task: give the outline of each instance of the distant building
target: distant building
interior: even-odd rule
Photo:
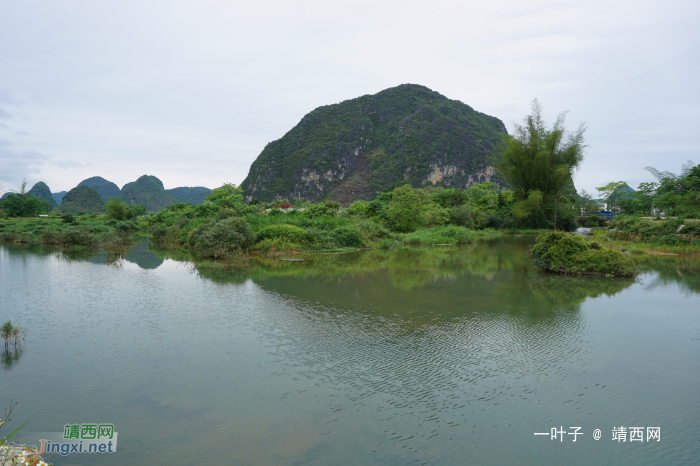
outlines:
[[[612,216],[617,215],[623,213],[622,208],[618,205],[614,205],[610,210],[609,205],[608,199],[598,199],[594,200],[598,205],[601,212],[606,212]],[[614,193],[619,195],[616,197],[616,201],[627,198],[631,197],[631,195],[637,191],[628,186],[624,186]]]

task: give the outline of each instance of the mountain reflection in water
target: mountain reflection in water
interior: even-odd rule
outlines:
[[[700,342],[699,267],[689,258],[636,256],[644,273],[637,279],[561,276],[536,272],[526,254],[532,238],[503,236],[464,247],[425,247],[304,255],[302,263],[252,255],[239,261],[198,266],[188,254],[142,242],[124,256],[109,256],[93,250],[64,250],[33,245],[0,244],[0,316],[29,329],[25,351],[2,353],[0,391],[18,397],[23,410],[17,418],[33,420],[23,432],[33,444],[32,432],[59,431],[63,425],[97,418],[114,424],[120,435],[119,453],[100,458],[100,464],[117,466],[137,464],[316,464],[320,465],[477,464],[659,464],[691,464],[696,459]],[[662,426],[662,441],[635,445],[609,442],[610,428],[619,425]],[[545,432],[554,426],[582,426],[585,435],[575,444],[534,437],[532,432]],[[70,455],[70,464],[92,464],[94,457]],[[593,443],[591,430],[600,427],[609,440]],[[46,459],[59,465],[63,459],[57,456]]]

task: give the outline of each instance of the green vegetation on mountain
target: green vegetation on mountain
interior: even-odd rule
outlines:
[[[39,197],[47,201],[52,209],[58,205],[54,199],[50,190],[48,186],[43,182],[39,181],[28,191],[28,195],[29,194]]]
[[[478,112],[462,102],[451,100],[423,86],[406,84],[377,93],[315,109],[279,140],[269,143],[252,165],[248,176],[241,185],[248,200],[254,199],[269,201],[280,198],[309,200],[332,199],[346,205],[357,199],[371,200],[385,188],[407,183],[415,187],[428,185],[465,188],[474,183],[489,181],[501,183],[489,161],[506,130],[501,120]]]
[[[68,191],[59,191],[61,192],[53,193],[52,192],[52,196],[56,204],[59,205],[61,204],[63,198],[67,192]]]
[[[95,190],[99,195],[103,202],[105,202],[113,196],[118,197],[120,192],[119,188],[116,184],[98,176],[95,176],[82,181],[77,186],[89,186],[95,189]]]
[[[165,190],[162,182],[154,176],[147,175],[143,175],[134,182],[128,183],[124,186],[118,196],[128,204],[143,204],[149,212],[159,211],[161,209],[177,202],[176,198]]]
[[[60,213],[67,214],[100,212],[104,212],[104,203],[95,189],[89,186],[80,185],[67,192],[63,198],[63,202],[54,210]]]
[[[180,202],[188,202],[197,205],[201,204],[205,201],[207,196],[211,193],[210,189],[203,187],[180,187],[176,188],[165,190]]]

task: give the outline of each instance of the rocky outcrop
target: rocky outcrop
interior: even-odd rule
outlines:
[[[322,199],[334,199],[346,204],[357,199],[371,199],[384,188],[408,182],[415,187],[427,185],[465,188],[476,182],[491,181],[502,184],[490,163],[497,145],[506,129],[499,119],[477,112],[462,102],[451,100],[422,86],[402,85],[373,95],[368,95],[336,104],[320,107],[308,114],[283,137],[268,144],[251,166],[248,176],[241,185],[247,200],[304,199],[315,201]]]

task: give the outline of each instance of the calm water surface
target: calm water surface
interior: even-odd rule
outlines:
[[[584,465],[699,464],[700,455],[700,259],[649,256],[639,260],[644,273],[636,280],[550,276],[534,272],[526,257],[528,238],[507,237],[463,248],[447,247],[314,256],[303,262],[268,261],[244,271],[200,270],[140,244],[122,260],[84,253],[61,253],[36,246],[0,245],[0,320],[12,319],[29,330],[24,351],[5,353],[0,364],[0,405],[19,400],[11,425],[31,420],[18,440],[37,442],[36,432],[60,432],[66,423],[111,422],[119,433],[118,451],[112,455],[44,455],[55,464],[281,465],[540,464]],[[660,442],[612,442],[613,426],[660,426]],[[582,427],[576,442],[533,435],[555,427]],[[595,442],[592,430],[601,428],[602,438]]]

